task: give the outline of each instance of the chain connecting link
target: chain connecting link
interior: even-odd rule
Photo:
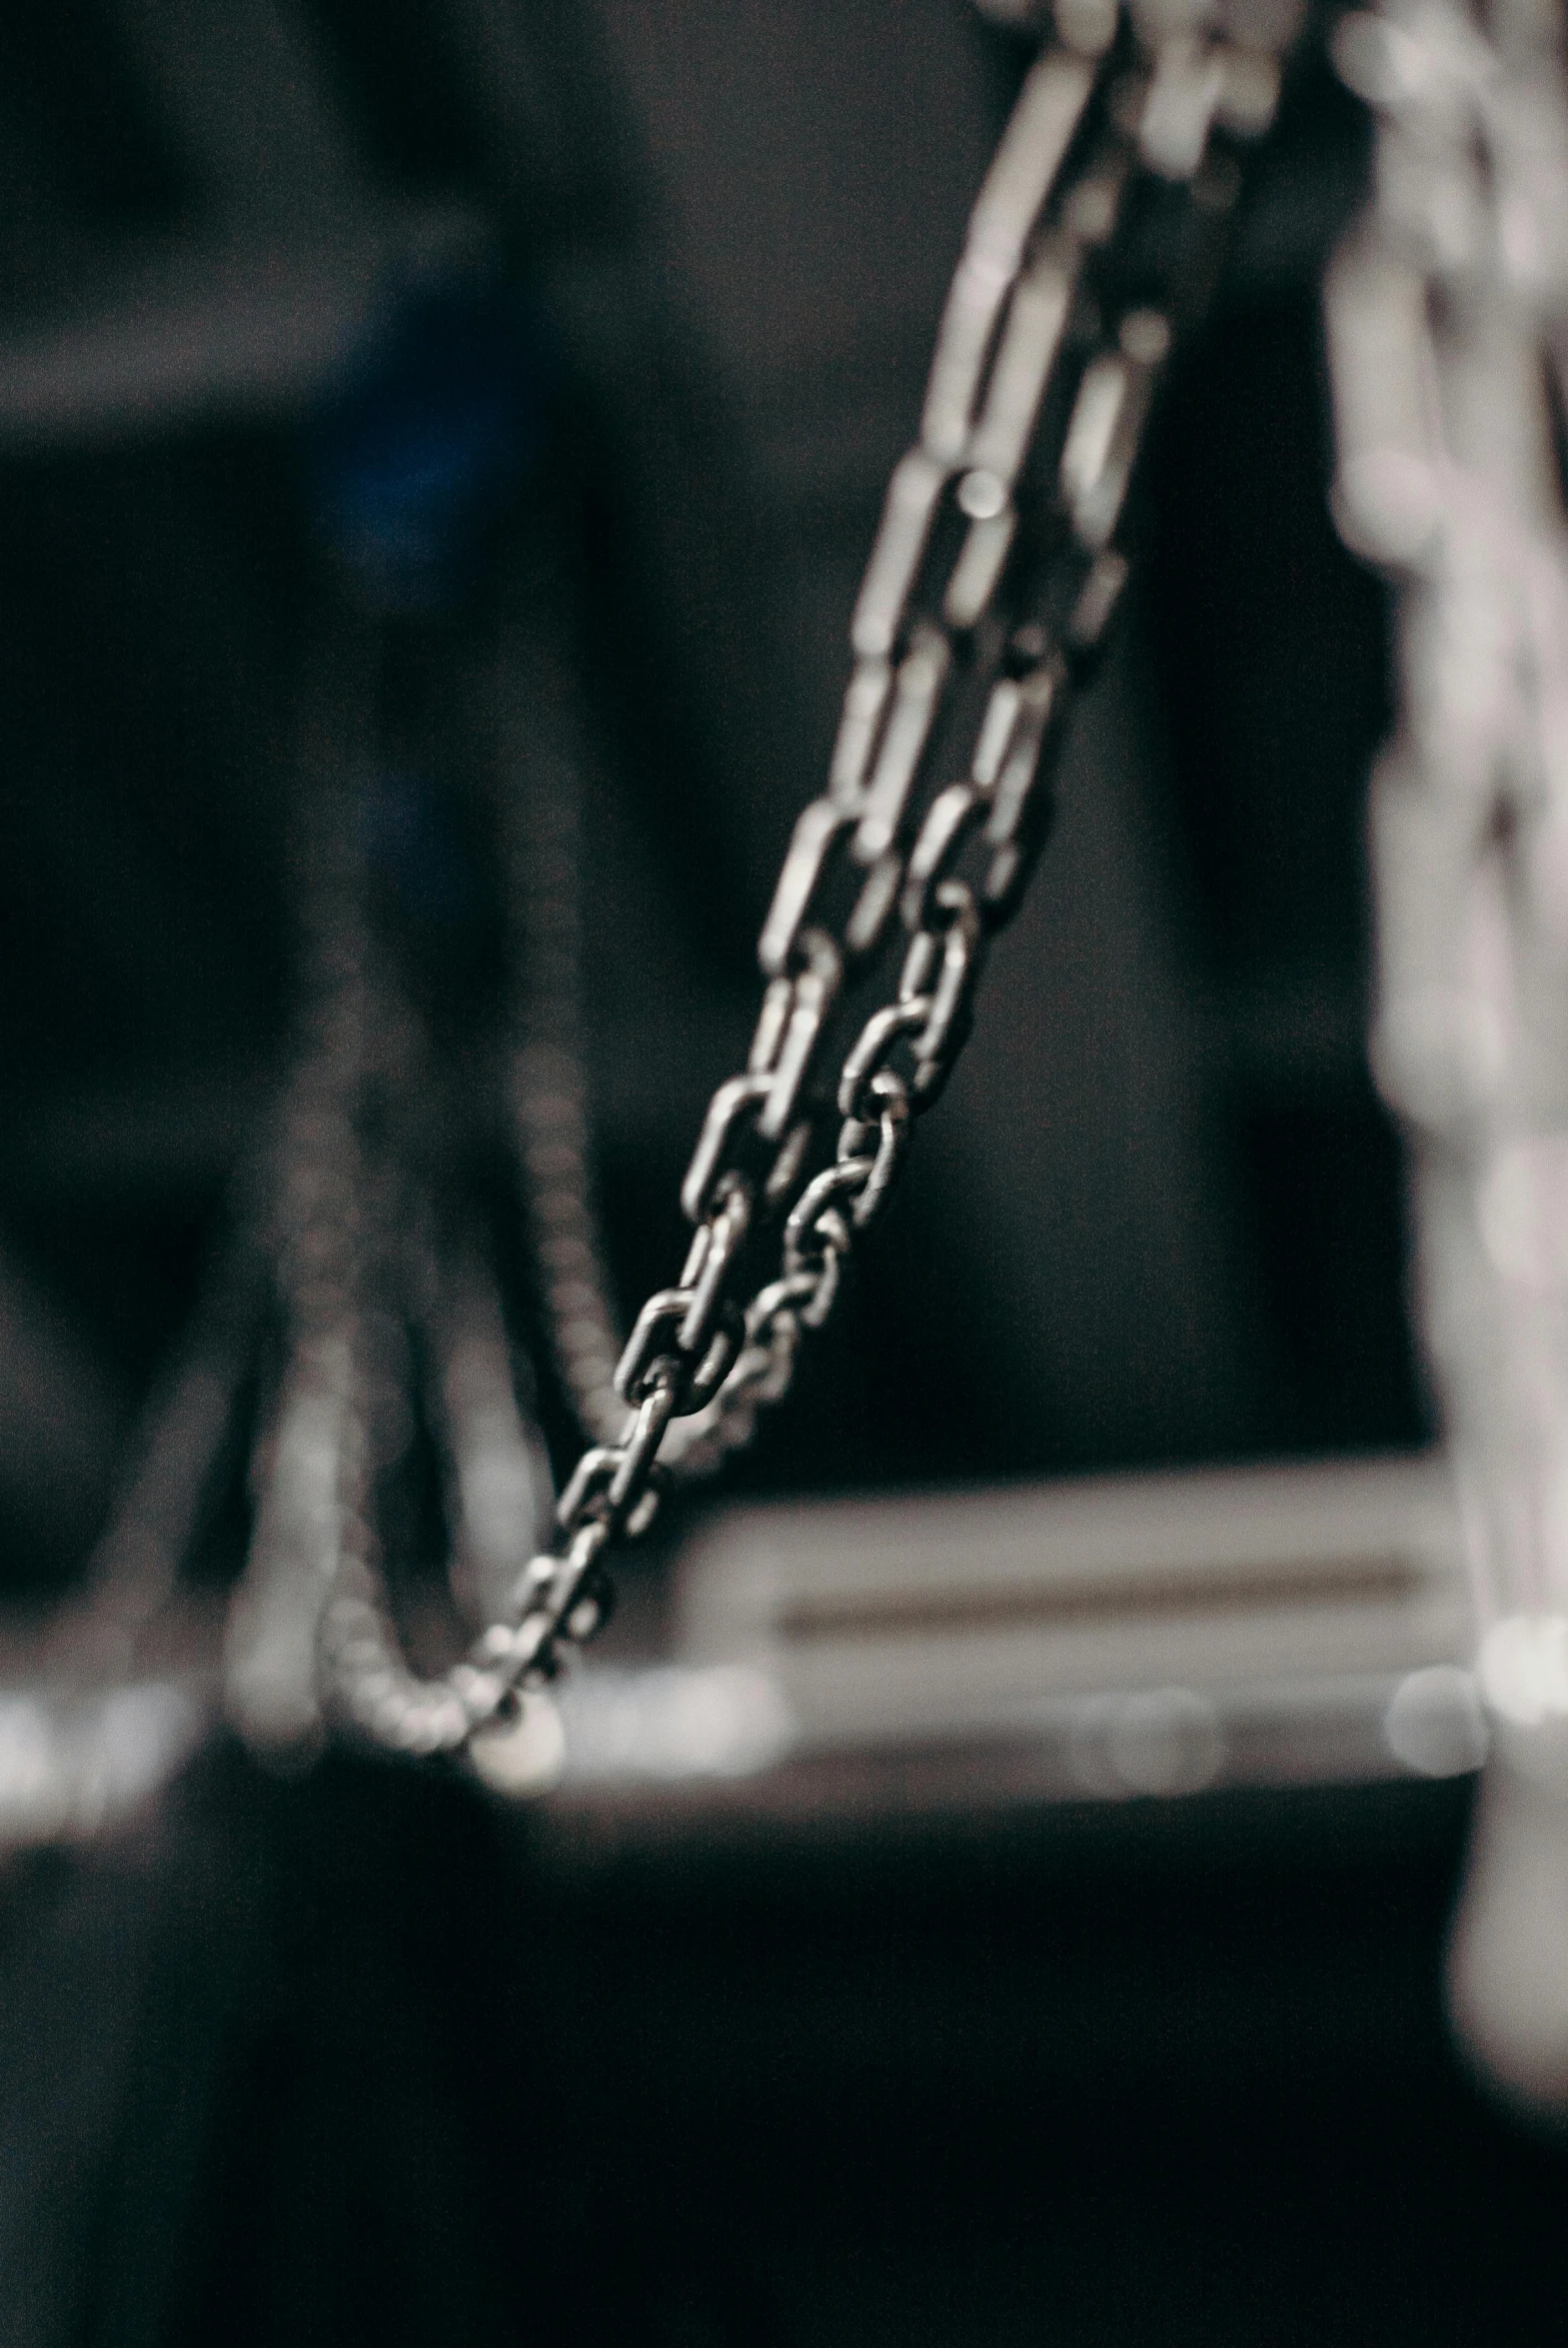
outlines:
[[[1330,272],[1327,307],[1338,438],[1336,512],[1345,538],[1397,581],[1401,721],[1374,781],[1372,816],[1379,956],[1373,1068],[1411,1138],[1422,1314],[1462,1486],[1483,1631],[1482,1677],[1494,1702],[1568,1712],[1568,1643],[1557,1637],[1548,1703],[1536,1664],[1547,1649],[1507,1628],[1521,1618],[1568,1617],[1568,538],[1559,468],[1568,321],[1568,97],[1558,12],[1499,1],[1483,21],[1456,0],[1424,0],[1345,17],[1334,42],[1341,74],[1377,114],[1375,202]]]
[[[603,1615],[605,1552],[652,1522],[666,1476],[708,1467],[751,1437],[759,1410],[787,1391],[803,1334],[825,1322],[854,1243],[882,1212],[904,1161],[914,1119],[937,1100],[966,1038],[987,944],[1015,911],[1048,822],[1051,770],[1074,684],[1104,635],[1128,571],[1116,538],[1153,391],[1178,329],[1205,300],[1240,179],[1238,145],[1267,129],[1293,13],[1259,6],[1059,0],[1055,38],[1032,65],[976,203],[938,335],[916,446],[896,465],[851,624],[852,667],[824,793],[798,817],[759,943],[765,998],[747,1068],[715,1092],[681,1193],[695,1236],[680,1281],[648,1299],[620,1358],[614,1385],[632,1416],[584,1455],[560,1502],[556,1547],[522,1576],[511,1618],[485,1632],[465,1665],[410,1702],[422,1739],[454,1748],[513,1707],[518,1686],[547,1678]],[[903,939],[893,1000],[861,1020],[826,1084],[821,1069],[845,1002],[897,933]]]

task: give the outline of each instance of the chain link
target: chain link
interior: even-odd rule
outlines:
[[[384,1614],[363,1594],[335,1619],[325,1660],[358,1724],[401,1749],[452,1749],[515,1718],[519,1686],[549,1678],[606,1611],[606,1552],[649,1527],[670,1474],[707,1467],[750,1438],[759,1412],[788,1390],[802,1337],[828,1318],[856,1240],[881,1214],[905,1159],[914,1120],[936,1101],[963,1045],[988,942],[1015,911],[1049,817],[1050,776],[1074,684],[1105,633],[1127,573],[1116,538],[1152,395],[1177,331],[1206,298],[1239,182],[1236,146],[1268,127],[1290,22],[1277,11],[1160,5],[1128,13],[1073,0],[1027,77],[975,206],[938,335],[916,446],[896,466],[850,627],[853,664],[824,792],[798,818],[759,943],[765,998],[747,1068],[715,1091],[681,1193],[695,1236],[680,1280],[643,1306],[613,1374],[625,1421],[612,1431],[601,1382],[562,1362],[594,1441],[561,1495],[555,1546],[523,1573],[510,1610],[441,1681],[419,1682],[391,1654]],[[566,1086],[568,1277],[588,1269],[581,1087]],[[822,1082],[846,1000],[901,936],[893,1000],[860,1019]],[[600,1353],[608,1321],[588,1272],[583,1321]],[[525,1104],[518,1119],[527,1163],[542,1118]],[[521,881],[538,846],[518,829],[515,860]]]

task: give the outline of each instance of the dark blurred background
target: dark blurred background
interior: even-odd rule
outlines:
[[[755,937],[790,823],[823,772],[845,671],[845,623],[890,466],[906,443],[967,209],[1028,52],[954,0],[60,0],[0,22],[0,697],[7,749],[0,887],[0,1557],[12,1596],[38,1600],[70,1579],[105,1515],[119,1442],[188,1311],[224,1184],[263,1136],[289,1008],[289,811],[304,683],[346,611],[380,641],[374,860],[427,969],[483,1019],[497,912],[482,809],[464,795],[462,750],[517,547],[551,540],[589,727],[589,1025],[609,1240],[624,1300],[674,1275],[680,1175],[709,1093],[743,1056],[756,1005]],[[1475,2102],[1445,2050],[1434,1982],[1465,1789],[1394,1786],[730,1840],[565,1867],[464,1792],[343,1761],[282,1787],[215,1751],[138,1834],[93,1859],[40,1859],[8,1877],[1,2220],[18,2341],[596,2339],[629,2330],[656,2342],[1511,2340],[1563,2331],[1547,2268],[1563,2171]],[[1175,368],[1140,482],[1141,583],[1068,746],[1056,832],[1025,911],[992,960],[976,1037],[831,1334],[731,1487],[775,1494],[1420,1445],[1432,1431],[1406,1322],[1399,1153],[1366,1074],[1365,773],[1389,717],[1382,594],[1332,536],[1317,281],[1363,183],[1365,125],[1307,40],[1210,321]]]

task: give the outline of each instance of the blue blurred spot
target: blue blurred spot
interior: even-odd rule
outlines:
[[[354,573],[362,593],[384,610],[421,610],[444,603],[461,590],[499,503],[536,460],[542,439],[542,365],[539,342],[512,299],[491,286],[464,285],[411,295],[337,395],[307,427],[304,450],[308,487],[318,530],[335,555]]]

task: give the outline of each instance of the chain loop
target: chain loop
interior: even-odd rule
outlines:
[[[682,1187],[681,1205],[689,1221],[702,1224],[720,1197],[723,1183],[738,1171],[726,1163],[733,1137],[750,1123],[755,1132],[757,1111],[773,1092],[774,1078],[768,1070],[751,1070],[722,1084],[714,1094],[696,1150]]]
[[[876,1076],[888,1066],[890,1055],[901,1043],[922,1033],[928,1025],[932,1007],[929,997],[918,996],[889,1005],[870,1016],[844,1063],[837,1088],[836,1106],[841,1119],[871,1122],[877,1114],[868,1099],[869,1089]]]
[[[776,979],[786,974],[800,951],[805,934],[815,927],[817,901],[840,865],[855,894],[853,909],[844,926],[844,951],[861,957],[873,950],[890,906],[883,875],[875,868],[875,856],[862,853],[861,842],[871,798],[879,777],[883,808],[889,797],[888,770],[884,757],[863,802],[827,796],[810,803],[797,821],[759,944],[759,962],[765,976]],[[906,718],[903,748],[908,747]]]
[[[725,1310],[728,1285],[738,1255],[752,1223],[751,1190],[736,1176],[723,1189],[720,1203],[694,1235],[679,1286],[692,1295],[691,1305],[677,1332],[677,1341],[683,1355],[700,1358]]]
[[[910,940],[899,981],[900,1001],[926,1006],[926,1021],[914,1040],[913,1109],[918,1112],[932,1106],[941,1093],[972,1026],[972,999],[983,965],[987,938],[973,893],[960,881],[949,879],[937,884],[932,910],[942,917],[940,927],[921,930]],[[929,980],[934,965],[935,982]]]
[[[616,1370],[617,1389],[631,1405],[639,1408],[656,1388],[667,1383],[683,1411],[702,1409],[720,1388],[739,1345],[742,1324],[738,1308],[724,1300],[717,1300],[718,1320],[701,1354],[683,1349],[681,1333],[701,1301],[695,1287],[678,1286],[657,1291],[644,1304]]]
[[[868,1174],[852,1206],[851,1219],[854,1230],[863,1229],[880,1210],[902,1167],[911,1115],[911,1104],[907,1087],[894,1071],[884,1068],[871,1079],[868,1088],[876,1107],[875,1124],[857,1118],[845,1120],[837,1145],[838,1163],[861,1165],[866,1141],[874,1129],[875,1147]]]
[[[768,1074],[774,1080],[757,1120],[756,1130],[762,1142],[784,1144],[802,1091],[811,1073],[817,1050],[840,987],[843,971],[843,953],[826,931],[813,927],[798,932],[790,949],[801,965],[792,976],[777,976],[768,989],[750,1057],[748,1074]]]

